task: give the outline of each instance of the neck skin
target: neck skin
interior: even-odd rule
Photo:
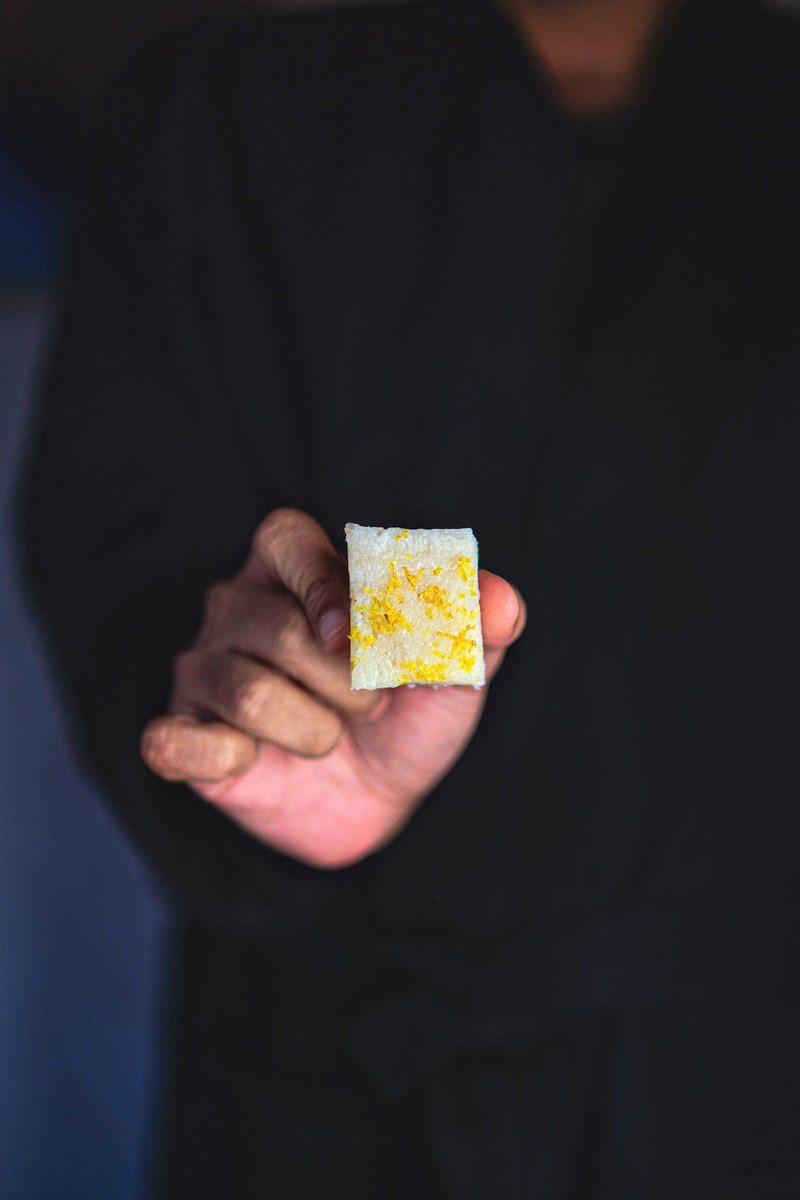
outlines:
[[[513,25],[525,48],[541,72],[554,104],[563,111],[581,117],[604,116],[631,107],[645,95],[652,55],[668,21],[680,6],[681,0],[495,0]]]

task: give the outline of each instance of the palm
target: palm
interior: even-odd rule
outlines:
[[[323,758],[303,758],[269,744],[262,744],[254,763],[244,774],[219,784],[194,784],[195,791],[224,809],[250,833],[286,853],[321,866],[342,865],[374,850],[402,827],[423,798],[459,756],[474,731],[485,703],[485,690],[460,687],[436,689],[401,687],[389,693],[377,716],[360,723],[348,723],[337,746]]]

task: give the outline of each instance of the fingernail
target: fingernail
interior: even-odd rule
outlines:
[[[349,614],[341,609],[332,609],[325,612],[318,622],[318,635],[323,648],[329,648],[342,639],[349,627]]]

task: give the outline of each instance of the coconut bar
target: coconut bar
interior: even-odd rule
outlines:
[[[345,529],[347,542],[351,615],[350,648],[351,685],[353,689],[376,689],[410,684],[482,686],[485,678],[478,581],[478,545],[471,529],[417,529],[365,527],[348,523]]]

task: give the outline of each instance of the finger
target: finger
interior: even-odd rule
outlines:
[[[193,780],[217,783],[243,773],[255,762],[257,747],[253,739],[227,725],[217,722],[202,722],[183,714],[160,717],[149,723],[142,734],[140,751],[145,763],[157,774],[167,781]]]
[[[240,582],[220,584],[210,593],[212,616],[196,646],[203,650],[226,651],[231,649],[279,669],[326,703],[351,716],[360,716],[371,712],[380,700],[380,693],[351,690],[349,660],[346,654],[325,652],[313,632],[298,598],[277,585],[250,585]]]
[[[507,649],[523,632],[527,619],[526,606],[520,593],[504,579],[485,570],[479,572],[481,613],[487,683],[493,678],[502,663]]]
[[[259,582],[278,583],[290,591],[299,601],[321,646],[327,651],[346,650],[349,625],[349,589],[346,565],[342,556],[333,546],[321,526],[310,516],[298,510],[282,508],[273,511],[260,525],[254,537],[246,571]]]
[[[335,745],[341,733],[342,723],[337,713],[280,672],[235,651],[208,652],[190,651],[179,656],[175,666],[175,692],[171,707],[178,712],[182,709],[206,711],[226,724],[258,741],[265,741],[302,756],[317,757],[328,753]]]

